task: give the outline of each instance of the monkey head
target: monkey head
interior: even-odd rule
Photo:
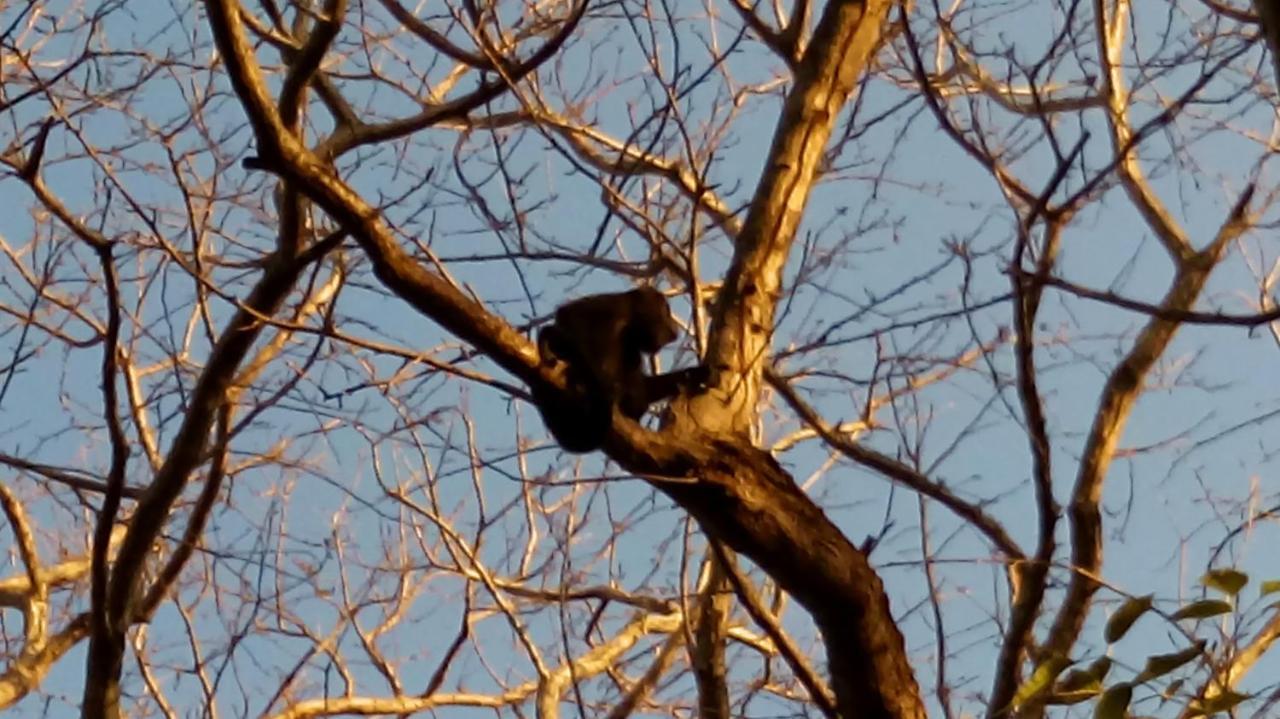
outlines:
[[[655,354],[678,337],[679,329],[665,298],[658,290],[650,287],[643,287],[628,292],[631,306],[631,317],[624,327],[624,342],[630,347],[647,354]]]

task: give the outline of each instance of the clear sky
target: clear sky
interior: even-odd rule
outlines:
[[[319,631],[335,618],[332,598],[313,596],[310,572],[335,593],[343,586],[333,536],[343,537],[350,592],[395,590],[382,547],[406,533],[403,513],[378,482],[415,482],[434,471],[439,508],[468,533],[491,521],[481,555],[503,572],[517,572],[511,549],[524,543],[517,476],[569,478],[570,461],[549,447],[531,451],[523,468],[511,453],[517,425],[540,438],[535,411],[488,387],[432,376],[382,387],[368,381],[426,372],[391,355],[330,356],[326,347],[316,368],[233,444],[239,462],[293,437],[293,469],[270,464],[235,475],[232,501],[210,522],[210,544],[226,556],[199,559],[220,585],[282,597],[294,615]],[[932,373],[977,340],[991,344],[1014,321],[1007,302],[951,320],[903,324],[1007,293],[1006,269],[1015,226],[993,180],[938,127],[886,55],[886,71],[869,82],[845,126],[856,129],[829,178],[813,195],[792,261],[774,349],[803,345],[830,330],[831,345],[789,358],[782,369],[830,371],[803,384],[828,420],[853,419],[861,413],[869,378],[879,392],[905,384],[905,372]],[[1275,523],[1255,523],[1214,554],[1247,513],[1276,503],[1277,342],[1267,331],[1196,327],[1183,329],[1134,412],[1104,494],[1105,579],[1134,594],[1154,593],[1166,609],[1189,597],[1211,557],[1262,578],[1280,577],[1269,543],[1277,538]],[[429,246],[453,275],[517,326],[545,316],[567,296],[630,286],[622,274],[542,255],[513,260],[500,256],[523,242],[530,252],[585,251],[602,227],[610,258],[644,259],[644,246],[601,205],[601,188],[550,146],[564,141],[538,132],[438,130],[419,132],[410,143],[360,150],[340,162],[355,188],[384,203],[396,230]],[[170,154],[192,153],[182,165],[189,178],[219,176],[209,249],[251,262],[270,244],[268,180],[236,163],[253,139],[224,80],[187,67],[208,63],[211,41],[199,12],[157,5],[106,14],[97,41],[115,48],[146,48],[151,57],[114,60],[116,83],[162,56],[180,60],[140,86],[125,115],[110,104],[75,115],[75,127],[95,147],[121,147],[116,179],[142,207],[156,210],[165,239],[186,251],[191,245],[181,191],[166,173]],[[584,23],[585,38],[542,75],[549,98],[582,100],[582,121],[624,140],[658,100],[641,49],[658,32],[666,77],[699,78],[660,130],[672,154],[680,151],[678,120],[699,139],[732,118],[709,167],[708,183],[735,209],[749,201],[777,118],[781,65],[750,40],[715,67],[706,46],[727,46],[737,17],[718,5],[717,36],[695,12],[676,34],[613,15]],[[930,476],[988,507],[1025,548],[1035,544],[1029,457],[1012,377],[1014,358],[1007,345],[877,416],[884,426],[863,440],[893,457],[917,451]],[[1178,125],[1143,144],[1155,188],[1198,245],[1204,246],[1251,175],[1272,125],[1274,92],[1242,94],[1238,74],[1225,73]],[[532,521],[544,535],[531,564],[557,566],[569,516],[583,522],[568,572],[585,584],[613,580],[626,588],[670,592],[678,579],[682,513],[641,481],[621,481],[582,489],[537,487],[543,501],[572,496],[569,507]],[[888,527],[872,558],[885,579],[923,684],[931,687],[934,632],[921,565],[919,510],[914,496],[845,461],[829,465],[827,451],[811,440],[779,457],[856,543]],[[1042,387],[1052,438],[1056,497],[1065,503],[1105,376],[1145,317],[1050,290],[1040,315]],[[107,457],[99,426],[98,346],[70,351],[51,344],[38,363],[28,363],[0,401],[0,452],[102,472]],[[949,677],[967,710],[990,688],[1001,572],[990,547],[943,508],[931,504],[928,519],[952,658]],[[1074,220],[1064,238],[1059,274],[1074,282],[1156,302],[1168,284],[1172,266],[1122,192],[1113,189]],[[156,362],[186,334],[192,284],[152,248],[121,256],[140,365]],[[356,280],[342,291],[335,318],[346,333],[419,351],[447,340],[439,329],[378,289],[355,249],[346,250]],[[229,662],[212,657],[228,715],[257,714],[311,641],[250,633]],[[457,581],[432,578],[389,643],[415,693],[453,636],[461,608]],[[1001,78],[1000,54],[1032,60],[1061,21],[1049,4],[1023,5],[1003,16],[996,3],[979,3],[962,31]],[[1200,308],[1247,313],[1258,299],[1256,268],[1275,261],[1274,227],[1267,225],[1241,239],[1214,275]],[[1153,67],[1195,46],[1203,6],[1142,0],[1134,5],[1137,50]],[[61,127],[52,140],[45,179],[66,203],[98,221],[111,184]],[[975,113],[1010,150],[1012,169],[1033,188],[1043,187],[1054,167],[1042,127],[983,104]],[[478,624],[487,655],[465,654],[450,679],[478,692],[493,687],[489,673],[531,676],[499,617]],[[59,663],[40,694],[18,706],[17,716],[68,713],[79,699],[84,656],[79,650]],[[0,180],[0,239],[18,248],[49,227],[33,220],[31,193],[8,176]],[[714,282],[728,259],[730,240],[677,204],[659,223],[674,238],[704,230],[699,277]],[[206,594],[191,618],[217,647],[253,625],[253,606]],[[80,542],[85,516],[46,497],[31,507],[49,554]],[[378,52],[376,70],[393,77],[417,71],[439,83],[449,67],[405,38]],[[1054,127],[1066,147],[1090,131],[1083,157],[1095,171],[1110,153],[1099,112],[1066,113]],[[155,659],[182,667],[190,661],[183,619],[166,605],[149,632]],[[165,443],[190,380],[159,370],[144,382]],[[1149,619],[1116,650],[1134,671],[1148,654],[1182,647],[1167,624]],[[349,76],[344,86],[361,112],[386,117],[411,110],[406,98]],[[1187,88],[1201,66],[1185,57],[1176,69],[1154,74],[1139,113]],[[114,190],[105,223],[115,237],[152,234]],[[31,295],[9,259],[0,265],[0,303],[23,308]],[[34,100],[4,113],[0,146],[49,110]],[[553,648],[568,621],[549,610],[529,617],[531,631]],[[252,268],[226,267],[214,273],[221,288],[241,297],[256,275]],[[626,190],[660,212],[669,193],[652,180]],[[21,337],[10,315],[0,315],[0,359],[11,356]],[[504,218],[514,214],[508,188],[515,187],[521,220],[494,232],[476,199]],[[189,676],[170,688],[182,715],[201,695]],[[343,38],[345,71],[369,69],[349,29]],[[482,468],[475,473],[465,452],[463,412],[470,414]],[[1103,612],[1095,612],[1079,656],[1100,652]],[[1093,67],[1086,55],[1055,70],[1055,80],[1077,80]],[[789,416],[766,413],[766,442],[796,428]],[[760,83],[735,117],[724,88]],[[370,666],[355,667],[361,693],[386,694]],[[60,261],[58,278],[80,291],[85,269]],[[1244,689],[1268,686],[1280,663],[1260,665]],[[189,99],[214,90],[197,124],[187,124]],[[268,374],[261,397],[292,375],[283,361]],[[69,38],[39,48],[51,63],[75,46]],[[1275,189],[1275,171],[1267,165],[1260,175],[1259,200]],[[287,356],[296,366],[315,346],[309,334]],[[197,331],[189,361],[202,365],[208,345]],[[135,455],[129,482],[145,483],[150,469]],[[424,569],[426,559],[406,540],[404,563]],[[787,622],[811,642],[805,618],[792,607]],[[950,248],[965,242],[974,260],[967,268]],[[55,1],[42,10],[51,18],[74,14]],[[102,296],[89,291],[85,305],[101,317]],[[616,553],[596,554],[620,526]],[[229,304],[214,302],[214,325],[226,320]],[[1072,173],[1058,195],[1080,188],[1081,175]],[[502,137],[503,167],[494,163],[494,136]],[[691,361],[687,343],[665,362]],[[1239,67],[1262,62],[1260,43]],[[599,458],[587,458],[583,474],[599,473]],[[217,157],[203,147],[217,137]]]

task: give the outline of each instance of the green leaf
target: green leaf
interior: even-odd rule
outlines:
[[[1044,701],[1045,704],[1050,705],[1067,706],[1077,704],[1093,698],[1101,694],[1102,688],[1100,684],[1095,684],[1077,689],[1060,692],[1055,689]]]
[[[1153,601],[1153,595],[1146,595],[1141,597],[1130,598],[1123,603],[1109,619],[1106,625],[1104,633],[1105,640],[1110,644],[1120,640],[1141,615],[1151,609]]]
[[[1094,719],[1124,719],[1132,696],[1132,685],[1125,683],[1121,683],[1110,688],[1105,691],[1095,707]]]
[[[1240,571],[1229,568],[1211,570],[1201,578],[1201,583],[1205,586],[1216,590],[1233,597],[1238,594],[1249,581],[1248,575]]]
[[[1169,673],[1184,665],[1200,656],[1207,642],[1202,639],[1181,651],[1173,653],[1152,656],[1148,658],[1143,669],[1133,681],[1138,684]]]
[[[1207,716],[1222,712],[1227,712],[1250,697],[1233,691],[1227,690],[1220,694],[1203,700],[1194,702],[1190,707],[1189,716]]]
[[[1057,705],[1071,705],[1093,698],[1103,691],[1102,680],[1112,667],[1112,660],[1108,657],[1104,656],[1093,661],[1085,668],[1071,670],[1055,685],[1052,694],[1047,703]]]
[[[1099,681],[1103,680],[1109,672],[1113,663],[1110,657],[1104,656],[1091,662],[1087,670],[1091,674]]]
[[[1039,665],[1028,680],[1021,685],[1016,692],[1013,701],[1013,706],[1021,706],[1045,691],[1062,671],[1073,662],[1059,654],[1050,657]]]
[[[1268,580],[1262,582],[1260,586],[1260,596],[1264,596],[1270,594],[1280,592],[1280,580]]]
[[[1095,684],[1099,684],[1112,667],[1112,658],[1104,656],[1091,662],[1086,668],[1073,670],[1065,675],[1056,687],[1055,691],[1067,692],[1077,690]]]
[[[1172,616],[1174,620],[1187,619],[1202,619],[1232,612],[1233,607],[1228,601],[1217,599],[1206,599],[1190,603],[1176,611]]]

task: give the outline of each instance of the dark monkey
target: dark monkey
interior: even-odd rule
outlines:
[[[552,324],[541,331],[537,339],[542,364],[566,363],[567,395],[534,386],[533,397],[550,432],[566,452],[585,453],[601,448],[610,429],[613,407],[637,422],[653,403],[708,382],[709,370],[702,366],[656,375],[645,374],[643,355],[655,353],[678,337],[678,328],[663,294],[648,286],[628,292],[585,296],[558,307]]]

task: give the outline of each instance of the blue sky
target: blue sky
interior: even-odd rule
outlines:
[[[240,460],[296,436],[291,458],[309,467],[248,469],[234,477],[234,499],[210,524],[211,542],[227,556],[202,558],[223,591],[242,584],[287,598],[295,614],[317,628],[334,621],[333,601],[311,595],[307,571],[337,592],[342,585],[332,537],[344,537],[352,592],[390,592],[395,574],[378,567],[384,546],[412,524],[378,486],[378,478],[408,482],[438,476],[436,500],[459,526],[475,531],[482,517],[503,516],[487,533],[482,555],[497,568],[514,572],[510,552],[529,536],[513,503],[525,488],[514,477],[567,476],[568,461],[549,447],[528,453],[524,467],[511,455],[517,418],[531,435],[541,436],[533,409],[485,386],[430,377],[380,391],[361,371],[386,380],[403,361],[362,351],[359,361],[328,355],[281,405],[263,414],[233,446]],[[970,303],[1003,294],[1014,224],[992,180],[948,139],[918,101],[865,128],[862,122],[902,101],[904,91],[883,77],[870,82],[854,116],[860,132],[811,200],[788,277],[807,277],[782,313],[774,348],[802,343],[852,316],[835,339],[881,335],[881,353],[913,357],[898,366],[923,370],[1012,324],[1011,308],[1003,303],[961,319],[887,331],[894,323],[957,308],[967,280]],[[1184,328],[1134,413],[1121,447],[1164,446],[1116,461],[1105,492],[1106,579],[1135,594],[1153,592],[1168,608],[1191,596],[1212,552],[1240,520],[1238,502],[1257,489],[1256,509],[1275,503],[1276,342],[1265,330]],[[390,198],[421,182],[386,211],[399,231],[430,246],[456,278],[517,325],[546,314],[567,296],[628,286],[627,277],[562,261],[494,257],[524,241],[534,250],[589,247],[600,227],[635,259],[644,246],[601,206],[599,187],[562,159],[539,133],[500,131],[506,172],[515,177],[526,232],[493,230],[466,198],[464,177],[499,214],[515,214],[493,163],[493,136],[444,128],[418,133],[410,143],[361,150],[343,161],[353,184],[370,198]],[[893,456],[917,444],[934,477],[972,498],[981,498],[1025,547],[1034,544],[1029,457],[1011,386],[994,393],[990,369],[1013,372],[1008,346],[897,408],[865,442]],[[1208,240],[1265,150],[1245,130],[1267,136],[1274,118],[1268,95],[1240,94],[1229,73],[1185,122],[1143,144],[1155,188],[1199,244]],[[544,499],[575,496],[572,507],[533,522],[546,537],[564,536],[570,515],[584,523],[566,573],[669,592],[677,584],[683,515],[641,481],[628,480],[579,489],[535,488]],[[1038,354],[1054,452],[1056,496],[1065,502],[1103,380],[1145,318],[1048,290],[1040,320],[1042,337],[1061,337]],[[101,470],[107,456],[97,420],[99,348],[66,352],[53,346],[12,385],[0,408],[0,452]],[[916,499],[854,465],[838,463],[812,485],[813,494],[855,542],[893,522],[875,553],[924,685],[931,685],[932,616],[924,603]],[[990,549],[942,508],[927,510],[953,658],[950,676],[965,703],[990,688],[996,596],[1005,590]],[[1075,282],[1154,302],[1169,281],[1171,266],[1122,193],[1114,189],[1074,220],[1064,240],[1059,274]],[[645,27],[612,18],[591,21],[557,70],[593,125],[622,138],[651,111],[647,71],[635,45]],[[133,144],[143,126],[176,126],[210,77],[178,67],[146,84],[128,121],[108,107],[85,114],[76,126],[98,146],[130,142],[118,178],[145,205],[173,211],[182,199],[154,133]],[[151,250],[119,260],[137,303],[139,362],[154,362],[184,335],[192,283]],[[437,327],[370,285],[356,250],[346,251],[358,281],[341,292],[336,316],[343,331],[419,351],[447,340]],[[777,87],[750,99],[710,166],[709,181],[734,208],[748,202],[771,137],[779,100]],[[238,644],[219,691],[225,713],[261,712],[274,683],[311,642],[264,634]],[[425,589],[391,643],[408,667],[428,672],[451,637],[460,611],[457,580],[424,575]],[[863,339],[791,359],[783,369],[837,369],[846,379],[807,380],[812,399],[830,420],[857,417],[878,349]],[[208,60],[209,37],[201,19],[164,12],[109,15],[101,37],[115,47],[141,47],[195,61]],[[252,144],[240,107],[224,94],[213,98],[203,119],[220,139],[219,189],[269,198],[270,182],[233,161]],[[1258,291],[1245,258],[1274,261],[1273,229],[1265,227],[1239,242],[1214,276],[1200,306],[1245,313]],[[46,181],[69,204],[88,215],[101,206],[107,182],[61,129],[51,142]],[[250,260],[270,245],[269,231],[251,205],[224,200],[213,205],[221,236],[208,248]],[[1023,59],[1043,48],[1043,4],[989,18],[979,40]],[[1037,130],[983,106],[985,120],[1030,148],[1012,167],[1034,188],[1048,181],[1052,160]],[[78,652],[60,662],[41,695],[19,705],[18,715],[66,712],[78,699],[84,659]],[[1275,524],[1257,523],[1217,559],[1270,579],[1280,573],[1267,551]],[[678,238],[703,230],[701,279],[716,280],[730,243],[686,209],[665,218],[663,228]],[[32,237],[31,196],[13,179],[0,180],[0,235],[16,245]],[[667,72],[686,61],[685,79],[706,70],[707,25],[691,21],[663,44]],[[730,115],[722,85],[710,82],[681,99],[681,119],[696,136]],[[213,647],[245,628],[254,614],[206,594],[194,616]],[[1164,59],[1178,47],[1161,26],[1169,5],[1145,0],[1134,7],[1140,48]],[[1136,668],[1149,653],[1180,648],[1166,624],[1146,619],[1116,652]],[[1100,114],[1087,112],[1061,120],[1064,145],[1091,131],[1084,157],[1096,169],[1110,153]],[[149,633],[158,661],[187,662],[183,622],[166,606]],[[521,677],[529,673],[499,618],[480,624],[489,662]],[[724,65],[738,85],[780,75],[780,65],[749,42]],[[386,115],[409,111],[405,98],[350,80],[361,111]],[[45,498],[32,508],[52,554],[62,523],[84,514]],[[801,482],[824,465],[827,452],[812,441],[780,457]],[[181,394],[163,371],[150,380],[154,417],[172,422]],[[188,172],[203,176],[216,166],[190,126],[174,136],[174,152],[192,152]],[[450,677],[477,691],[492,686],[481,656],[466,655]],[[530,621],[538,638],[554,648],[564,625],[582,621],[576,610],[568,619],[548,610]],[[27,296],[10,263],[0,266],[0,301],[20,307]],[[0,130],[0,143],[48,111],[35,102],[20,106]],[[383,57],[388,73],[425,68],[434,58],[404,38],[405,66]],[[1187,86],[1198,66],[1192,64],[1154,80],[1165,97]],[[120,238],[147,228],[115,204],[105,221]],[[184,213],[171,212],[160,223],[171,243],[190,249]],[[241,295],[253,272],[224,268],[216,280]],[[976,254],[969,278],[947,247],[963,239]],[[476,473],[464,451],[468,412],[484,470]],[[1101,651],[1102,612],[1096,612],[1080,652]],[[597,556],[619,518],[631,518],[615,552]],[[358,666],[361,692],[384,694],[370,667]],[[795,428],[792,419],[769,414],[765,439]],[[566,560],[549,539],[535,553],[554,568]],[[187,677],[175,689],[174,702],[196,702],[197,686]],[[17,334],[0,323],[0,357],[9,355]],[[291,375],[283,362],[263,380],[268,391]],[[807,619],[793,606],[788,624],[807,637]],[[1257,668],[1247,687],[1262,687],[1275,662]],[[404,562],[422,568],[425,558],[406,540]],[[309,335],[287,357],[297,364],[314,346]],[[668,152],[680,150],[672,122],[663,128]],[[145,482],[146,464],[135,456],[130,481]],[[78,287],[80,267],[65,264],[67,287]],[[1266,166],[1259,190],[1273,189],[1275,170]],[[1078,78],[1087,68],[1063,67],[1055,77]],[[584,474],[599,473],[599,458],[587,458]],[[410,692],[426,680],[406,670]],[[197,366],[208,344],[191,343]],[[230,306],[215,302],[215,326]],[[689,362],[687,348],[664,359]],[[1168,158],[1170,141],[1189,149]],[[439,82],[447,66],[423,72]],[[364,62],[349,44],[351,67]],[[286,529],[260,536],[263,524]]]

